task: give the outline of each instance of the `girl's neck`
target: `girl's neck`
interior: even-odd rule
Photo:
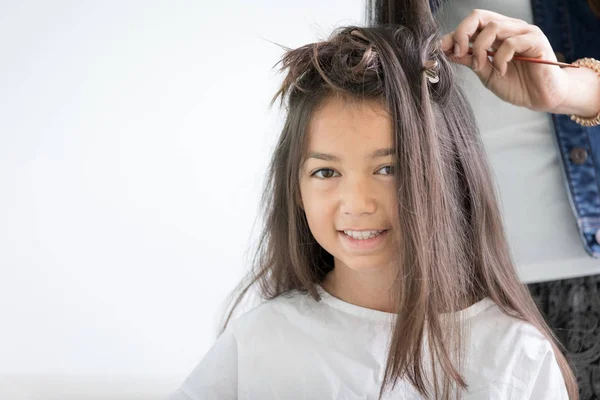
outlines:
[[[325,278],[321,283],[322,288],[333,296],[348,303],[362,307],[390,313],[395,313],[395,298],[390,294],[394,277],[391,271],[384,270],[364,272],[360,273],[344,266],[338,266],[328,273]]]

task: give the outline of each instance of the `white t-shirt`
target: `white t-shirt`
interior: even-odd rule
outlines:
[[[600,273],[600,259],[591,258],[584,250],[570,203],[562,171],[560,156],[550,115],[543,112],[537,112],[502,101],[485,88],[473,71],[464,66],[457,66],[458,77],[473,109],[498,186],[500,203],[509,243],[521,281],[526,283],[560,279]],[[436,17],[442,26],[444,33],[453,31],[474,8],[485,9],[533,23],[531,0],[447,0]]]
[[[395,315],[350,304],[332,296],[319,286],[321,301],[316,301],[309,295],[297,291],[263,303],[230,323],[227,328],[170,400],[220,400],[323,399],[366,400],[376,399],[380,388],[387,358],[388,341]],[[465,369],[462,374],[470,388],[466,400],[513,399],[567,399],[566,387],[549,341],[533,325],[503,314],[491,299],[486,298],[461,311],[468,326]],[[419,399],[423,398],[405,381],[399,381],[393,393],[387,395],[386,399]]]

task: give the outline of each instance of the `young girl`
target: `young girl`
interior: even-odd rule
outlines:
[[[282,60],[288,75],[273,100],[286,100],[287,118],[272,159],[265,195],[266,217],[254,270],[239,287],[240,292],[213,347],[170,399],[177,400],[226,399],[577,399],[577,389],[571,370],[525,287],[519,282],[509,252],[494,191],[494,185],[473,116],[457,84],[448,60],[440,48],[440,38],[432,21],[415,10],[405,26],[345,27],[337,29],[328,40],[287,51]],[[231,314],[251,287],[258,287],[265,302],[232,321]]]

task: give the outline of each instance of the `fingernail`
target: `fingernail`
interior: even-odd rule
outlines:
[[[455,56],[459,56],[460,52],[460,49],[457,43],[454,46],[454,54]]]
[[[473,70],[477,70],[478,68],[478,62],[476,58],[473,58],[472,63],[472,68]]]

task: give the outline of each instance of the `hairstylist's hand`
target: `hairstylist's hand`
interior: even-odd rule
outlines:
[[[458,25],[454,31],[449,33],[442,38],[441,47],[443,51],[450,51],[455,55],[449,55],[452,61],[471,67],[485,86],[503,100],[519,106],[523,106],[534,110],[558,113],[575,113],[581,115],[595,115],[594,104],[583,105],[577,98],[583,96],[579,90],[589,91],[590,87],[586,88],[584,84],[593,86],[597,80],[592,71],[572,74],[570,70],[583,70],[587,68],[563,68],[556,66],[512,60],[515,55],[558,61],[548,39],[538,27],[521,20],[512,18],[486,10],[475,10]],[[496,52],[492,62],[488,60],[486,51],[492,47]],[[473,43],[473,55],[468,55],[469,43]]]

